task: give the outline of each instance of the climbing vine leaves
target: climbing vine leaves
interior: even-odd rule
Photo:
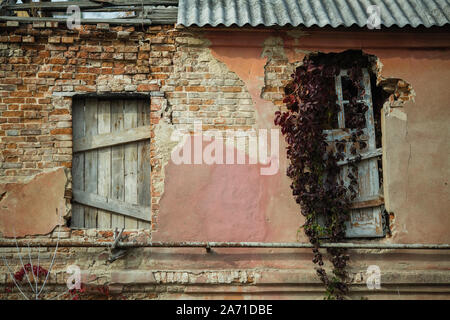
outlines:
[[[361,149],[365,147],[360,139],[365,125],[365,113],[368,107],[358,102],[359,96],[364,94],[364,89],[361,84],[363,67],[367,67],[367,60],[362,55],[355,59],[355,52],[348,52],[344,54],[321,54],[305,57],[301,66],[297,67],[292,77],[292,81],[286,86],[284,101],[287,111],[276,111],[274,123],[280,127],[287,143],[287,157],[290,162],[286,173],[292,180],[291,189],[296,201],[300,206],[302,214],[306,219],[303,229],[313,246],[314,259],[317,273],[327,289],[327,297],[331,299],[343,299],[348,291],[348,284],[346,268],[349,257],[343,248],[331,248],[327,250],[333,267],[331,276],[324,270],[324,255],[319,249],[321,240],[326,239],[331,242],[341,242],[345,237],[345,222],[349,216],[351,203],[358,194],[358,173],[356,165],[359,159],[349,164],[345,183],[338,162],[344,159],[347,146],[352,155],[357,155],[357,146]],[[352,130],[350,140],[335,140],[330,143],[324,130],[336,128],[340,109],[335,88],[335,77],[343,68],[348,70],[347,81],[343,86],[343,94],[348,97],[348,103],[345,107],[345,125]]]

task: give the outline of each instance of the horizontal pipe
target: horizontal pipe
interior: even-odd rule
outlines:
[[[132,248],[149,247],[172,248],[193,248],[197,247],[204,248],[284,248],[313,248],[312,244],[306,243],[262,242],[118,242],[116,248]],[[54,240],[36,241],[38,240],[25,240],[21,239],[16,241],[12,240],[0,240],[0,247],[32,247],[97,247],[110,247],[114,243],[110,241],[85,241],[63,240],[58,241]],[[434,250],[437,249],[450,249],[450,244],[389,244],[367,243],[324,243],[319,246],[322,248],[336,248],[359,249],[428,249]]]

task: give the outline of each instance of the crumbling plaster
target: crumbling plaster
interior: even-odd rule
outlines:
[[[0,232],[5,237],[23,237],[27,235],[43,235],[48,234],[53,231],[58,224],[64,224],[63,217],[68,213],[67,202],[65,195],[66,186],[68,182],[66,170],[62,167],[57,169],[47,170],[35,176],[28,178],[26,183],[11,183],[0,185]]]

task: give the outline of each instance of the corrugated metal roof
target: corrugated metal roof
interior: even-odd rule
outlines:
[[[395,25],[400,27],[409,26],[416,27],[422,25],[426,27],[437,26],[442,26],[450,22],[450,0],[179,0],[178,23],[185,26],[203,26],[207,25],[214,26],[222,25],[227,26],[235,25],[240,26],[248,25],[255,26],[261,25],[268,26],[283,26],[287,25],[308,27],[316,25],[320,27],[329,25],[333,27],[357,25],[361,27],[366,27],[368,17],[367,8],[372,5],[379,5],[381,13],[381,25],[387,27]]]

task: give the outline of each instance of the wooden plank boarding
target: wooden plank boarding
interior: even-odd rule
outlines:
[[[84,136],[85,132],[84,131],[84,100],[78,99],[74,99],[72,108],[73,134],[73,138],[76,139]],[[73,185],[79,188],[84,191],[84,153],[77,153],[73,155],[72,171],[72,175]],[[74,203],[72,207],[72,211],[71,226],[80,228],[84,228],[84,208],[81,204]]]
[[[98,154],[98,150],[90,150],[85,153],[85,169],[84,173],[85,187],[85,191],[88,192],[97,193],[97,176]],[[85,136],[92,136],[96,135],[98,131],[97,120],[97,99],[93,98],[87,98],[85,105]],[[85,228],[97,228],[97,208],[85,208]]]
[[[369,151],[364,153],[360,153],[360,160],[364,160],[369,159],[383,155],[382,154],[382,148],[377,148],[377,149],[373,151]],[[350,156],[345,159],[337,162],[337,165],[340,166],[347,164],[347,163],[357,159],[359,157],[355,156]]]
[[[98,149],[98,194],[106,197],[110,197],[111,181],[111,148],[109,147]],[[111,127],[111,104],[109,100],[100,100],[98,103],[98,134],[109,134]],[[97,228],[103,229],[107,229],[111,228],[111,213],[104,210],[98,210]]]
[[[148,212],[151,209],[148,207],[143,207],[136,204],[131,204],[124,201],[119,200],[108,197],[106,197],[96,194],[78,190],[73,190],[73,194],[77,199],[78,202],[84,204],[93,208],[99,208],[130,217],[141,219],[146,221],[150,221],[150,218]]]
[[[370,207],[371,208],[380,206],[384,204],[384,197],[378,196],[374,197],[372,197],[365,199],[359,199],[359,201],[356,201],[352,203],[351,208],[356,209],[368,208]]]
[[[108,99],[87,98],[74,100],[73,108],[74,130],[73,197],[73,226],[77,228],[95,228],[108,229],[117,227],[130,229],[143,228],[150,228],[151,215],[150,174],[150,117],[149,102],[142,99]]]
[[[111,182],[111,196],[113,199],[124,200],[124,160],[123,145],[120,145],[112,147],[112,156],[111,165],[112,169]],[[112,101],[111,106],[111,132],[115,132],[123,130],[124,126],[123,115],[123,100],[119,99]],[[125,227],[124,221],[124,217],[120,215],[113,214],[112,218],[111,227],[114,228],[116,227],[121,228]]]
[[[124,196],[125,202],[137,204],[137,144],[133,143],[124,145],[124,182],[125,184],[124,189]],[[135,100],[134,100],[124,102],[124,129],[129,129],[137,126],[137,104]],[[130,229],[137,229],[137,220],[125,217],[125,228]]]
[[[74,140],[74,152],[86,151],[101,148],[109,147],[122,144],[141,140],[145,140],[150,138],[150,129],[149,125],[144,127],[136,127],[128,128],[119,132],[115,133],[106,132],[95,136],[87,136]]]
[[[151,202],[150,177],[151,173],[150,158],[150,140],[138,142],[138,151],[137,185],[137,203],[142,206],[151,207]],[[137,119],[139,127],[149,127],[150,123],[150,104],[144,100],[139,100],[137,106]],[[150,229],[150,225],[148,222],[138,221],[138,228],[143,229]],[[151,212],[149,212],[149,217],[151,216]],[[150,135],[150,127],[148,131]]]

